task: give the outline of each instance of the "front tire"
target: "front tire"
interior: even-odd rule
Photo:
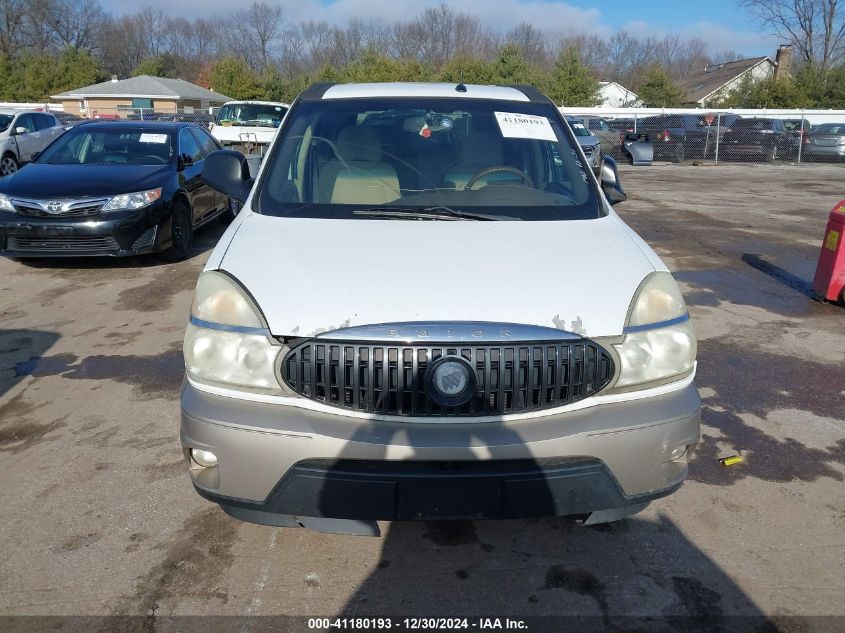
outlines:
[[[0,160],[0,177],[6,176],[16,172],[19,168],[19,164],[15,156],[11,153],[7,153]]]
[[[173,211],[170,224],[170,239],[171,243],[168,249],[160,253],[159,256],[162,260],[169,262],[175,262],[182,261],[189,256],[193,242],[193,232],[192,215],[189,207],[184,202],[178,201],[173,204]]]

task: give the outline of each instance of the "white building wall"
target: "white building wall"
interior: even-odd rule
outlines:
[[[619,84],[615,82],[607,82],[599,88],[599,96],[602,100],[601,106],[605,107],[629,107],[638,105],[640,103],[637,95]]]

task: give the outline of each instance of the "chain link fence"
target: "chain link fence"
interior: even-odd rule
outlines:
[[[601,141],[602,152],[624,160],[629,157],[621,150],[625,138],[650,142],[653,148],[653,160],[678,163],[719,164],[736,162],[798,164],[808,164],[821,162],[845,165],[845,110],[738,110],[615,108],[585,108],[563,107],[560,111],[580,118],[587,129]]]

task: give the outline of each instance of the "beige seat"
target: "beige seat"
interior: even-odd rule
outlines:
[[[444,176],[444,186],[459,189],[463,189],[472,177],[487,168],[505,165],[504,161],[503,138],[488,132],[476,132],[469,135],[461,144],[459,150],[459,160],[458,164],[449,169]],[[482,177],[473,185],[472,189],[478,189],[492,183],[513,182],[522,182],[518,175],[507,172],[496,172]]]
[[[371,128],[355,125],[344,127],[339,133],[336,144],[336,157],[326,163],[320,171],[318,179],[318,192],[319,202],[339,204],[384,204],[395,200],[400,197],[399,180],[395,169],[389,164],[382,161],[382,147],[376,132]]]

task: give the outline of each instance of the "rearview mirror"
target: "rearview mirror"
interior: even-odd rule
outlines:
[[[622,187],[619,179],[616,161],[609,156],[603,156],[600,169],[600,180],[602,189],[608,201],[612,205],[625,201],[627,197]]]
[[[15,128],[15,133],[16,135],[20,135],[28,133],[30,131],[25,127],[19,126]]]
[[[242,203],[246,201],[253,183],[250,173],[249,163],[242,153],[231,150],[217,150],[209,154],[205,159],[203,167],[203,178],[207,185],[225,195]]]

